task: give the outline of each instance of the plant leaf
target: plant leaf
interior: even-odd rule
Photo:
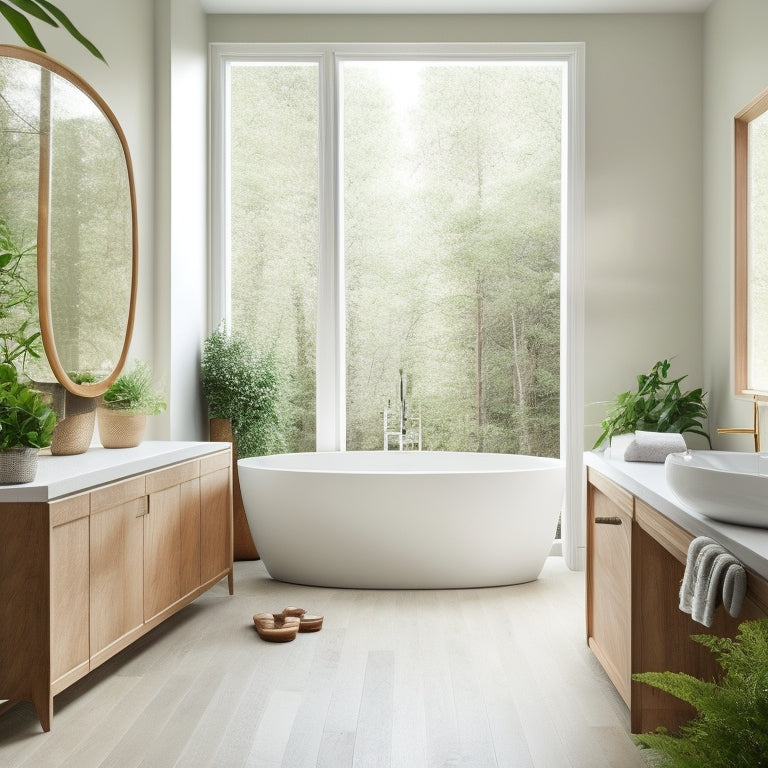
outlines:
[[[76,28],[65,14],[55,6],[47,0],[36,0],[37,3],[45,9],[60,22],[63,27],[93,55],[102,61],[106,64],[106,60],[99,50]]]
[[[9,23],[21,40],[28,46],[41,52],[45,52],[45,48],[35,32],[29,20],[20,12],[0,0],[0,12]]]
[[[58,27],[57,22],[48,15],[37,3],[32,0],[9,0],[12,4],[16,6],[26,13],[35,17],[54,27]]]

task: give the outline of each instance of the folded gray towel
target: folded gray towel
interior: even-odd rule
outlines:
[[[626,448],[624,452],[624,461],[663,463],[670,453],[684,452],[688,449],[682,435],[678,433],[660,433],[637,430],[634,438]]]
[[[746,571],[741,563],[737,563],[729,565],[725,573],[723,584],[723,602],[727,611],[733,618],[737,618],[741,610],[747,587],[747,578]]]
[[[691,614],[692,619],[708,627],[712,624],[715,609],[722,601],[730,615],[735,618],[739,615],[746,592],[747,581],[746,572],[741,563],[723,547],[707,537],[697,537],[690,543],[686,560],[686,567],[680,589],[680,610]]]
[[[702,549],[706,546],[717,544],[714,540],[704,536],[693,539],[688,548],[687,557],[684,575],[679,594],[680,602],[679,606],[681,611],[691,614],[692,610],[692,603],[694,595],[696,578],[696,564]]]

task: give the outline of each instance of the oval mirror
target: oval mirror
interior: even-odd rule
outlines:
[[[75,73],[44,54],[23,47],[0,45],[0,158],[8,172],[0,183],[0,221],[15,240],[17,248],[34,249],[36,236],[39,326],[46,359],[28,361],[26,371],[35,382],[58,381],[69,391],[87,397],[100,396],[118,376],[126,358],[133,328],[136,298],[138,265],[135,191],[130,157],[125,137],[113,113],[97,93]]]

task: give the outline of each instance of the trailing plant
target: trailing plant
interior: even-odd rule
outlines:
[[[655,363],[650,373],[637,375],[637,390],[620,393],[601,424],[603,432],[595,443],[593,449],[598,447],[612,436],[639,430],[668,433],[694,433],[705,437],[711,448],[711,441],[702,424],[707,417],[707,410],[704,400],[705,394],[701,388],[682,392],[680,384],[687,376],[671,379],[666,378],[671,364],[668,359]]]
[[[0,363],[0,451],[16,448],[43,448],[49,446],[57,419],[56,414],[39,393],[26,384],[18,381],[18,375],[14,366],[7,363]]]
[[[37,313],[37,293],[36,286],[31,285],[28,274],[34,274],[35,264],[29,265],[36,258],[36,250],[34,246],[23,246],[19,243],[5,220],[0,217],[0,363],[9,363],[24,371],[29,358],[39,359],[43,349]]]
[[[257,354],[245,337],[237,333],[228,334],[224,327],[220,326],[204,342],[201,364],[201,381],[203,393],[207,401],[210,418],[225,418],[231,420],[238,457],[242,458],[278,452],[285,449],[278,414],[280,383],[276,364],[272,354]]]
[[[58,28],[60,24],[67,32],[93,55],[105,63],[107,63],[100,51],[79,31],[65,14],[56,6],[46,0],[0,0],[0,12],[24,44],[43,53],[45,50],[28,17],[32,17],[49,25]]]
[[[147,362],[137,360],[131,369],[121,374],[103,395],[102,402],[103,406],[112,410],[123,411],[129,413],[142,414],[150,416],[159,414],[165,410],[166,404],[161,395],[155,391],[150,367]]]
[[[768,768],[768,616],[758,620],[741,622],[735,639],[706,635],[694,635],[692,639],[708,648],[714,655],[724,674],[718,682],[706,682],[683,673],[665,672],[651,672],[632,675],[633,679],[646,683],[695,706],[697,716],[681,728],[679,735],[672,735],[661,729],[654,733],[635,735],[636,741],[643,746],[655,749],[663,755],[661,765],[665,768]]]

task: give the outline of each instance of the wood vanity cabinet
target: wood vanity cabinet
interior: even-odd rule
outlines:
[[[695,713],[686,703],[630,678],[634,673],[649,671],[681,671],[703,679],[714,679],[720,670],[711,653],[690,638],[695,634],[734,636],[740,622],[768,614],[768,582],[748,570],[748,592],[739,619],[732,619],[720,605],[710,628],[697,623],[679,609],[679,588],[683,577],[688,547],[693,536],[650,506],[592,468],[587,467],[587,570],[586,574],[587,636],[588,644],[630,709],[631,731],[637,733],[652,731],[660,725],[672,730],[690,719]]]
[[[230,595],[233,591],[231,452],[228,448],[45,503],[0,503],[0,659],[0,700],[9,700],[7,706],[19,700],[32,700],[45,731],[51,728],[53,697],[227,576]]]

